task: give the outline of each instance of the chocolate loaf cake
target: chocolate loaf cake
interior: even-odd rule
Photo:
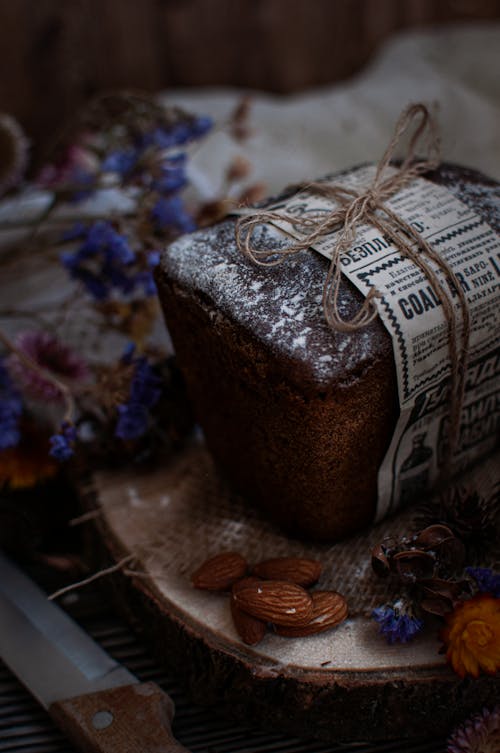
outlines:
[[[245,258],[235,244],[234,217],[216,226],[182,238],[167,249],[156,272],[159,294],[180,366],[185,375],[194,408],[209,447],[224,474],[244,496],[261,507],[277,522],[298,535],[324,540],[337,540],[370,523],[375,515],[378,470],[392,436],[398,414],[397,386],[391,338],[378,318],[363,330],[350,334],[332,331],[325,321],[321,300],[328,261],[314,251],[305,251],[275,267],[261,268]],[[445,186],[500,233],[500,185],[472,170],[445,164],[423,177]],[[359,307],[363,297],[347,280],[342,279],[339,305],[343,317],[350,317]],[[259,232],[258,243],[276,245],[276,236],[264,227]]]

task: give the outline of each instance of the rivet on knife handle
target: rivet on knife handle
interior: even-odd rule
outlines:
[[[56,702],[50,706],[49,711],[53,718],[80,751],[87,753],[190,753],[172,735],[171,726],[174,710],[174,706],[170,697],[154,683],[138,683],[96,692]]]

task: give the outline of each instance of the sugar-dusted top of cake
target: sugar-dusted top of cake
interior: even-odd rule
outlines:
[[[360,377],[365,369],[377,359],[391,357],[392,349],[389,336],[379,319],[353,334],[334,331],[326,324],[322,304],[322,293],[328,266],[328,261],[311,249],[289,257],[277,266],[261,267],[246,258],[237,247],[235,237],[235,217],[220,224],[188,235],[171,245],[162,256],[161,269],[172,280],[186,290],[201,297],[204,303],[218,313],[239,324],[279,357],[300,366],[300,371],[320,387],[326,388],[332,384],[347,384]],[[463,201],[471,206],[493,226],[500,231],[500,197],[498,184],[472,171],[446,165],[427,177],[446,186]],[[363,296],[347,281],[342,279],[339,298],[340,314],[349,319],[361,304]],[[279,232],[262,226],[254,235],[255,244],[260,248],[274,248],[288,243]]]

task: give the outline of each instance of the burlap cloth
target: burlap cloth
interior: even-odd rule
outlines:
[[[95,473],[94,484],[98,497],[105,501],[104,509],[113,526],[125,532],[128,540],[133,541],[132,552],[137,554],[137,561],[130,566],[158,580],[184,580],[188,586],[190,574],[207,558],[224,550],[239,550],[251,564],[270,557],[295,555],[318,559],[324,565],[319,587],[340,591],[347,599],[351,616],[368,615],[374,607],[394,598],[398,587],[389,579],[380,579],[372,571],[370,553],[373,546],[384,538],[408,535],[415,529],[414,520],[419,511],[418,505],[406,510],[340,543],[329,545],[307,542],[291,537],[268,521],[263,513],[232,492],[214,466],[211,456],[201,442],[196,442],[161,467],[141,474],[135,469]],[[460,485],[489,496],[498,478],[500,451],[461,478]]]

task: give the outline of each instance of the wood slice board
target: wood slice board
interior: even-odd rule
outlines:
[[[407,530],[409,513],[346,542],[332,546],[310,544],[288,537],[227,489],[203,444],[195,444],[154,470],[142,473],[132,468],[95,472],[82,491],[87,508],[98,507],[97,528],[106,551],[116,563],[132,553],[137,558],[130,565],[137,573],[123,572],[113,579],[121,607],[148,638],[156,655],[187,687],[195,702],[214,705],[218,712],[267,729],[334,742],[444,736],[468,715],[499,698],[500,684],[494,676],[462,681],[449,669],[439,652],[438,623],[431,623],[414,643],[390,647],[378,634],[377,626],[368,616],[373,606],[380,603],[384,588],[371,572],[369,551],[388,529]],[[269,633],[257,647],[244,646],[232,624],[227,596],[192,589],[189,574],[207,557],[221,551],[238,549],[251,563],[270,556],[292,555],[313,556],[325,564],[320,587],[335,588],[346,595],[353,615],[335,630],[307,638],[289,639]]]

